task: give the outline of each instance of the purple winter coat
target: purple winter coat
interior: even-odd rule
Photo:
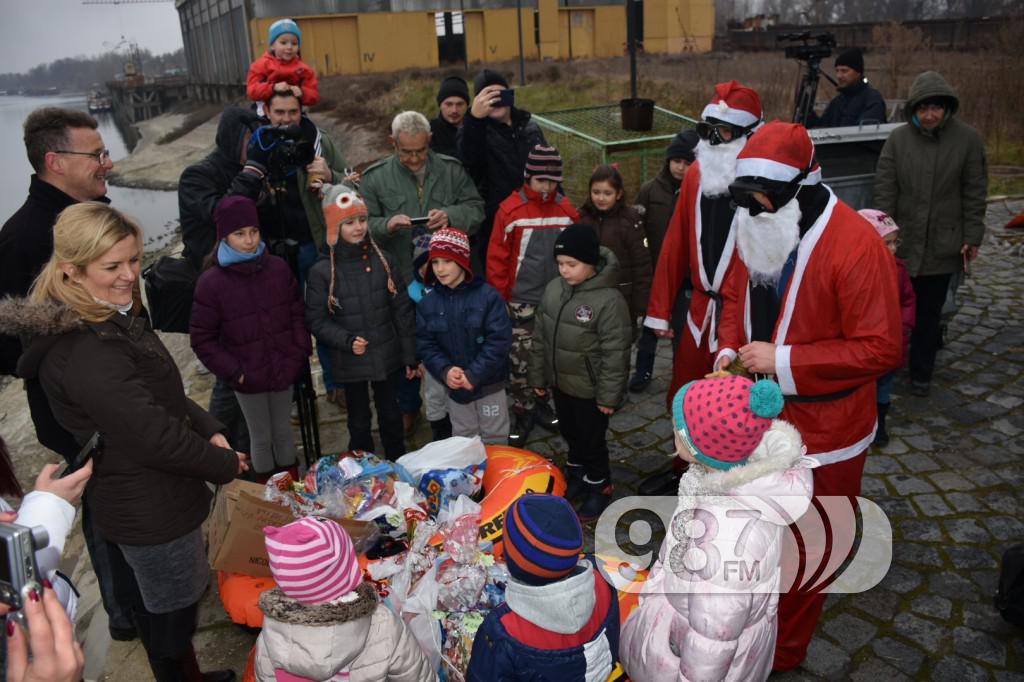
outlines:
[[[216,263],[201,275],[195,289],[190,325],[191,346],[201,361],[213,374],[239,392],[250,394],[285,390],[296,381],[311,351],[311,339],[304,322],[304,305],[296,281],[285,260],[265,252],[255,260],[223,267]],[[244,383],[239,386],[238,381],[243,375]]]

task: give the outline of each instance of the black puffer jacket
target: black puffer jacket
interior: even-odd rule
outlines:
[[[208,439],[222,428],[216,420],[186,396],[178,368],[144,316],[114,314],[108,321],[87,324],[63,304],[32,304],[20,299],[0,302],[0,325],[33,337],[18,363],[19,376],[40,379],[58,421],[83,445],[98,430],[104,438],[104,450],[94,463],[94,472],[86,491],[93,521],[101,536],[108,541],[139,546],[166,543],[197,529],[207,517],[212,495],[206,481],[221,484],[231,481],[239,469],[235,452],[212,445]]]
[[[678,199],[681,183],[671,175],[667,160],[658,175],[641,186],[636,203],[643,208],[643,223],[652,259],[652,266],[656,268],[667,229]]]
[[[501,202],[523,184],[523,173],[529,152],[536,144],[546,144],[543,133],[528,111],[512,108],[511,125],[506,125],[489,118],[478,119],[468,112],[458,133],[458,144],[459,156],[485,203],[485,220],[476,236],[478,240],[488,243],[495,215]]]
[[[338,383],[381,381],[400,368],[417,364],[415,341],[415,310],[404,283],[390,255],[375,248],[368,237],[358,244],[351,244],[340,240],[335,247],[335,270],[334,295],[337,301],[332,313],[328,306],[331,275],[331,260],[328,252],[323,253],[309,271],[305,295],[307,326],[318,340],[330,347],[333,369],[333,378]],[[358,356],[352,352],[352,344],[358,336],[368,341],[366,352]],[[388,288],[388,267],[394,288],[394,294]]]
[[[183,255],[193,263],[197,270],[201,270],[203,260],[212,250],[217,237],[213,210],[223,196],[238,194],[257,200],[262,189],[262,180],[255,174],[242,172],[243,164],[241,160],[246,134],[259,125],[260,120],[252,110],[229,106],[222,114],[216,136],[216,148],[204,159],[186,168],[180,177],[178,190],[180,222],[184,247]]]

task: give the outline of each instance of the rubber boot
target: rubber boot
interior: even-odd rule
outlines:
[[[565,466],[566,489],[564,497],[571,503],[581,496],[585,490],[584,477],[584,470],[582,465],[570,463]]]
[[[882,448],[889,444],[890,439],[886,429],[886,418],[890,403],[877,403],[878,425],[873,443],[877,447]]]
[[[609,479],[605,478],[593,483],[584,476],[583,481],[586,497],[577,514],[580,521],[585,522],[598,518],[610,504],[614,488]]]
[[[445,415],[442,419],[429,422],[432,435],[432,441],[443,440],[452,437],[452,425],[449,416]]]

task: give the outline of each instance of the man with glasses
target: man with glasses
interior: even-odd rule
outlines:
[[[69,206],[84,201],[108,202],[106,176],[113,164],[93,117],[81,111],[55,107],[34,110],[24,122],[24,140],[28,159],[34,171],[25,203],[6,222],[0,230],[0,298],[26,296],[32,283],[53,252],[52,228],[60,212]],[[90,515],[83,499],[83,530],[109,622],[111,636],[119,641],[135,638],[135,628],[127,611],[119,606],[115,598],[105,543],[93,532]],[[70,462],[80,450],[80,444],[56,421],[38,379],[25,381],[25,390],[38,441]],[[0,374],[14,375],[22,348],[18,338],[0,335]]]
[[[960,102],[956,93],[940,74],[930,71],[919,75],[912,84],[905,110],[909,123],[894,130],[886,141],[879,158],[876,172],[873,207],[890,215],[900,227],[901,245],[896,254],[905,261],[916,296],[916,325],[911,335],[909,364],[912,394],[923,397],[928,395],[937,352],[941,341],[941,314],[953,273],[967,271],[983,238],[987,191],[987,164],[983,140],[976,131],[955,117]]]
[[[677,339],[672,378],[667,396],[668,403],[684,383],[701,378],[712,370],[713,354],[718,348],[717,322],[721,312],[720,288],[735,258],[734,210],[728,186],[734,180],[736,159],[750,136],[762,123],[762,106],[758,93],[734,80],[716,85],[714,96],[704,109],[696,130],[700,138],[695,151],[696,161],[686,171],[673,215],[664,238],[652,285],[645,325],[660,337],[672,338],[672,312],[685,282],[690,281],[692,294],[681,338]],[[639,492],[646,495],[674,494],[686,463],[676,457],[669,471],[659,472],[640,483]]]
[[[413,282],[412,250],[414,238],[450,226],[475,235],[484,216],[484,204],[473,182],[458,159],[430,150],[431,130],[429,121],[419,112],[405,111],[395,116],[392,122],[390,140],[395,152],[367,168],[364,172],[360,189],[368,208],[371,234],[380,245],[391,253],[404,282]],[[404,381],[399,388],[399,401],[407,436],[414,430],[420,407],[419,379]]]

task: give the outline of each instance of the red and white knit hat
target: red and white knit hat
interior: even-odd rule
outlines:
[[[803,185],[813,185],[821,182],[821,168],[816,158],[814,146],[806,129],[802,125],[777,121],[773,121],[764,125],[752,135],[738,156],[736,164],[736,178],[756,177],[786,183],[791,182],[802,172],[807,171],[806,177],[799,182]]]
[[[331,602],[353,591],[362,581],[362,575],[351,539],[342,527],[330,519],[314,517],[306,517],[281,527],[265,526],[264,531],[270,570],[279,587],[286,596],[306,605],[313,605]]]
[[[741,84],[735,80],[724,83],[720,83],[715,86],[715,95],[703,110],[701,115],[702,119],[715,118],[740,127],[751,127],[763,118],[763,109],[759,95],[752,89]]]
[[[456,228],[448,227],[437,230],[431,235],[429,246],[429,261],[439,258],[449,259],[455,262],[466,272],[467,280],[472,278],[473,274],[470,265],[470,242],[466,233]]]

